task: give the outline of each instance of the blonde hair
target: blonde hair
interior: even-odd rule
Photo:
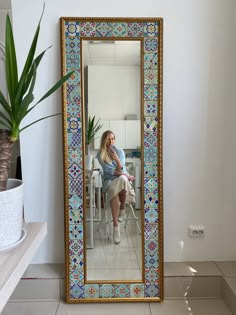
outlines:
[[[102,161],[109,163],[111,163],[112,160],[109,155],[109,152],[106,145],[107,144],[107,140],[108,140],[111,134],[113,134],[115,139],[115,137],[114,133],[110,130],[105,131],[102,135],[100,145],[100,156]]]

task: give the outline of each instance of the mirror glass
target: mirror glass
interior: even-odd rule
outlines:
[[[142,280],[142,241],[141,237],[143,204],[141,204],[143,190],[141,176],[142,165],[141,158],[141,73],[140,69],[141,63],[141,41],[113,40],[82,40],[83,69],[84,77],[83,83],[86,126],[88,126],[88,118],[94,117],[102,126],[95,136],[94,140],[89,145],[89,154],[93,157],[94,181],[95,187],[91,190],[87,189],[86,200],[88,200],[86,211],[86,264],[88,281],[101,280]],[[114,244],[112,237],[113,232],[110,203],[105,201],[106,196],[101,192],[102,167],[96,158],[100,147],[101,135],[107,130],[111,130],[115,136],[115,146],[124,150],[126,171],[136,179],[132,183],[136,198],[132,204],[126,203],[124,215],[119,223],[121,236],[120,244]],[[90,201],[92,197],[93,219],[90,221]],[[108,216],[107,222],[104,215]],[[88,171],[88,183],[90,179]],[[88,148],[84,149],[88,153]]]

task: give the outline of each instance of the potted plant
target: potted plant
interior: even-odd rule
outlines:
[[[94,140],[97,133],[102,127],[104,125],[100,124],[99,123],[100,119],[99,118],[96,122],[95,120],[95,116],[92,117],[92,119],[89,115],[86,131],[86,153],[87,151],[86,160],[86,170],[91,170],[92,168],[93,157],[90,153],[90,146],[91,144]]]
[[[13,146],[19,138],[19,134],[24,130],[34,124],[42,120],[59,114],[51,115],[38,119],[27,125],[22,127],[22,122],[27,115],[40,103],[54,92],[72,75],[73,71],[63,77],[50,89],[32,106],[30,106],[34,100],[34,90],[38,67],[47,49],[35,57],[36,50],[40,29],[40,24],[42,19],[43,13],[42,13],[25,62],[21,75],[19,77],[13,32],[11,22],[9,16],[6,17],[5,40],[5,71],[7,90],[7,96],[0,91],[0,124],[5,129],[0,129],[0,249],[8,247],[15,243],[20,239],[22,231],[22,216],[23,208],[22,185],[21,181],[8,179],[9,169],[9,164]],[[19,196],[14,194],[19,192]],[[20,204],[17,207],[16,203]]]

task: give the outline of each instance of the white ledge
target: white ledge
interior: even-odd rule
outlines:
[[[27,223],[24,225],[24,229],[26,232],[26,236],[24,240],[16,246],[8,250],[0,252],[0,314],[23,274],[27,268],[40,245],[45,237],[47,233],[47,224],[44,222],[40,222],[38,223]]]

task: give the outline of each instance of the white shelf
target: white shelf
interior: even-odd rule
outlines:
[[[27,223],[24,225],[24,229],[26,232],[26,236],[24,240],[16,246],[10,249],[0,252],[0,314],[23,274],[27,268],[40,245],[45,237],[47,233],[47,224],[44,222],[40,222],[38,223]]]

